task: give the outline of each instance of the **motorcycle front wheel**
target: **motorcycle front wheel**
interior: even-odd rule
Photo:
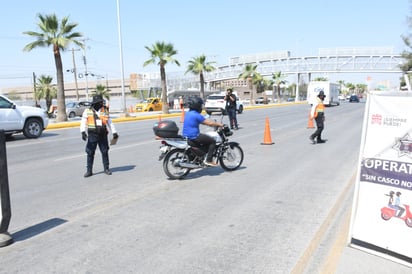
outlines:
[[[412,218],[407,218],[406,217],[405,222],[408,227],[412,227]]]
[[[235,170],[240,167],[242,163],[244,158],[244,154],[242,149],[241,148],[238,144],[229,144],[229,145],[222,154],[220,158],[219,159],[220,164],[223,169],[227,171],[231,171]]]
[[[166,156],[163,162],[163,169],[165,173],[169,178],[174,179],[180,179],[184,177],[190,172],[190,168],[184,168],[179,165],[183,162],[187,163],[189,162],[189,158],[185,152],[185,150],[179,149],[174,149],[169,152]]]

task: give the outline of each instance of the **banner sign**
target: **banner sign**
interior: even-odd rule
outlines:
[[[376,252],[390,256],[397,260],[401,260],[408,264],[412,264],[412,133],[412,93],[369,93],[366,104],[356,184],[352,215],[350,236],[352,243],[363,243]]]

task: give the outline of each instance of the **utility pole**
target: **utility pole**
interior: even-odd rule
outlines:
[[[77,80],[77,70],[75,61],[74,48],[72,48],[72,57],[73,65],[73,69],[75,84],[76,96],[78,102],[79,100],[78,83]]]
[[[38,107],[39,105],[38,100],[37,102],[36,89],[36,75],[34,71],[33,74],[33,93],[35,102],[35,106]]]
[[[88,72],[87,67],[86,50],[86,45],[85,43],[87,39],[84,39],[83,42],[84,42],[83,53],[83,60],[85,68],[85,73],[86,89],[86,101],[89,101],[88,86]]]

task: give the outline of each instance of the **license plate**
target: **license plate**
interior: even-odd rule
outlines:
[[[167,153],[169,149],[168,146],[163,146],[161,147],[160,148],[160,154],[158,159],[159,161],[163,159]]]
[[[162,154],[167,152],[168,151],[168,147],[166,146],[162,146],[160,149],[160,151]]]

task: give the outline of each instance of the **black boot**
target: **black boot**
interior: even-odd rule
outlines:
[[[312,144],[316,144],[316,142],[315,137],[311,135],[309,138],[312,143]]]
[[[108,175],[112,175],[112,173],[110,169],[109,168],[105,168],[104,171],[105,174]]]
[[[88,169],[84,175],[85,178],[92,176],[93,174],[91,169]]]

